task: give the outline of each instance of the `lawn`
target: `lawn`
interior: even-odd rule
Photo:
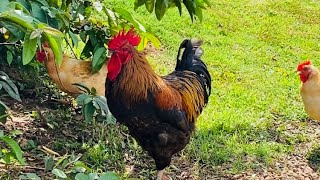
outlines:
[[[133,12],[135,18],[140,21],[152,32],[158,37],[162,44],[161,49],[152,50],[148,57],[153,67],[161,76],[173,71],[175,64],[175,59],[180,42],[185,38],[197,37],[204,40],[204,54],[203,59],[207,65],[212,76],[212,92],[209,102],[197,122],[196,131],[190,143],[183,152],[177,155],[168,171],[174,179],[178,177],[178,169],[191,172],[196,179],[212,179],[217,176],[224,177],[222,174],[234,175],[246,171],[253,171],[271,166],[278,158],[291,153],[297,144],[308,141],[313,143],[313,139],[302,132],[288,135],[285,131],[287,125],[293,123],[299,127],[308,126],[308,118],[304,111],[299,92],[300,82],[295,70],[298,63],[310,58],[314,64],[320,64],[320,45],[319,40],[320,18],[320,1],[294,0],[257,0],[233,1],[227,0],[211,1],[211,7],[204,11],[202,23],[198,21],[192,22],[185,8],[180,18],[177,9],[169,9],[160,23],[153,14],[149,14],[144,7],[140,7],[136,12],[132,9],[134,0],[105,0],[104,4],[108,7],[121,7]],[[97,124],[88,128],[82,127],[78,130],[88,133],[89,141],[77,142],[67,137],[57,138],[51,147],[56,150],[63,148],[67,152],[75,151],[81,149],[84,155],[81,160],[94,169],[111,170],[116,172],[122,177],[138,177],[146,180],[155,175],[154,165],[150,158],[142,151],[134,140],[127,136],[125,128],[111,125]],[[56,126],[63,122],[75,125],[71,121],[65,122],[69,117],[60,117],[58,110],[53,116],[57,119]],[[136,170],[134,174],[129,176],[128,165],[134,165]],[[66,110],[65,114],[71,114],[70,110]],[[55,132],[62,129],[56,128]]]
[[[262,0],[240,1],[212,1],[212,6],[205,11],[203,21],[191,22],[185,9],[181,18],[177,14],[177,9],[170,9],[162,21],[158,22],[153,14],[149,15],[143,7],[137,10],[135,17],[140,20],[156,34],[162,42],[163,50],[156,55],[149,58],[156,70],[163,75],[171,71],[175,63],[174,59],[179,44],[184,38],[197,37],[205,41],[203,48],[205,52],[203,59],[208,65],[213,78],[213,88],[208,105],[198,120],[196,133],[192,141],[183,153],[186,158],[199,160],[209,166],[214,166],[226,163],[231,163],[231,170],[236,172],[244,169],[257,167],[257,162],[265,165],[269,163],[280,154],[291,150],[292,143],[276,139],[281,133],[281,128],[277,128],[274,124],[297,120],[303,121],[306,117],[299,95],[299,88],[300,82],[295,70],[298,63],[310,58],[316,64],[320,64],[320,45],[319,41],[320,15],[320,2],[300,1],[266,1]],[[108,4],[133,10],[133,1],[104,1]],[[248,164],[248,159],[253,162]]]

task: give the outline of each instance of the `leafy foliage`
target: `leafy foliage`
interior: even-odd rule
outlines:
[[[9,136],[5,135],[3,131],[0,131],[0,141],[4,142],[4,143],[9,149],[6,148],[0,145],[0,161],[1,159],[7,164],[8,164],[12,163],[12,159],[16,159],[21,165],[25,165],[25,162],[20,147],[16,141]],[[7,74],[2,71],[0,71],[0,90],[4,89],[10,96],[18,101],[21,101],[18,90],[16,86],[8,76]],[[8,114],[7,113],[7,107],[1,100],[0,102],[0,122],[5,122],[7,118]]]
[[[147,12],[152,13],[154,10],[158,20],[162,19],[167,9],[171,7],[177,7],[181,16],[182,13],[182,4],[184,4],[187,9],[192,20],[196,19],[196,16],[201,22],[203,17],[202,13],[202,9],[204,9],[206,5],[210,5],[210,4],[208,0],[135,0],[134,7],[136,9],[141,6],[145,5],[145,8],[149,11]]]
[[[109,171],[107,172],[97,172],[87,166],[81,161],[78,159],[80,159],[82,155],[80,154],[76,155],[72,154],[68,155],[65,155],[61,157],[57,158],[55,158],[51,156],[47,156],[45,157],[46,171],[50,171],[57,179],[65,179],[86,180],[106,180],[104,179],[113,180],[117,180],[119,179],[118,175],[114,173]],[[19,176],[20,179],[40,179],[40,178],[37,174],[33,173],[26,173],[24,174]]]
[[[18,0],[8,1],[10,0],[3,0],[0,10],[0,26],[3,36],[0,43],[7,42],[5,43],[23,44],[22,60],[24,65],[29,64],[35,56],[36,49],[41,46],[42,41],[48,42],[54,53],[57,63],[60,64],[62,59],[62,51],[61,44],[63,41],[69,46],[77,47],[79,43],[79,37],[82,42],[86,44],[82,51],[81,56],[89,58],[93,57],[94,64],[92,64],[94,72],[99,70],[106,59],[106,49],[105,45],[113,34],[117,32],[122,28],[127,28],[134,27],[140,31],[143,38],[143,43],[149,40],[159,48],[159,40],[152,35],[139,21],[135,19],[131,13],[124,9],[120,8],[109,8],[102,5],[99,1],[87,0],[36,0],[32,1]],[[158,19],[161,19],[168,8],[177,6],[181,15],[182,8],[181,4],[185,5],[190,15],[192,20],[196,17],[202,20],[202,9],[210,3],[206,0],[151,0],[136,0],[135,5],[136,10],[140,6],[144,5],[151,14],[154,10]],[[6,45],[0,48],[7,52],[6,59],[9,64],[13,61],[13,57],[19,55],[16,51]],[[107,17],[102,20],[97,18],[95,14],[98,14]]]
[[[0,161],[1,159],[7,164],[13,163],[12,162],[12,158],[17,160],[21,165],[25,165],[25,161],[23,157],[21,148],[20,147],[16,141],[9,136],[6,135],[5,136],[3,131],[0,131],[0,141],[4,142],[8,147],[10,149],[6,149],[5,147],[0,146]]]
[[[0,90],[4,89],[12,98],[16,99],[16,100],[21,102],[21,100],[19,94],[18,89],[12,81],[8,76],[7,74],[2,71],[0,71]],[[0,122],[4,122],[6,121],[6,117],[8,116],[6,112],[7,107],[1,100],[0,103]]]
[[[85,92],[84,93],[78,96],[76,100],[77,100],[78,104],[83,106],[83,112],[85,120],[85,122],[90,123],[95,115],[96,119],[101,121],[106,120],[107,123],[114,124],[115,122],[115,118],[114,118],[109,110],[106,97],[102,96],[96,96],[96,91],[93,87],[90,91],[86,86],[79,84],[74,84],[76,85],[81,89]]]

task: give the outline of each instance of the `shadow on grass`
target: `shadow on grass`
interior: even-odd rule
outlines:
[[[320,167],[320,146],[318,145],[314,147],[313,146],[312,150],[309,151],[308,154],[307,158],[308,162],[310,164],[310,168],[311,167],[316,171],[318,171]]]

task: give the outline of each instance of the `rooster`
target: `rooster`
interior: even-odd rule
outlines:
[[[121,31],[109,41],[108,47],[112,54],[107,66],[106,95],[109,107],[111,112],[118,121],[128,127],[129,132],[154,160],[158,171],[157,175],[158,179],[165,178],[164,169],[170,165],[172,156],[182,150],[189,143],[191,135],[195,128],[195,123],[198,117],[208,102],[208,98],[211,92],[211,77],[206,66],[200,59],[202,51],[199,46],[203,43],[198,40],[184,40],[180,46],[175,71],[164,77],[158,76],[152,69],[142,52],[138,52],[135,47],[140,43],[140,37],[132,28],[127,32]],[[180,50],[185,49],[180,60]]]
[[[300,77],[300,79],[302,83],[300,90],[301,96],[304,104],[304,108],[307,114],[312,118],[316,120],[320,120],[320,73],[319,69],[312,65],[311,61],[307,61],[298,65],[297,70]]]
[[[43,50],[37,52],[37,60],[44,63],[48,72],[49,77],[56,83],[59,89],[65,92],[71,96],[75,97],[83,93],[75,84],[76,83],[81,84],[87,87],[91,90],[93,86],[96,90],[96,94],[101,96],[105,96],[105,84],[107,73],[107,68],[105,64],[102,67],[97,73],[92,73],[91,68],[91,61],[84,61],[71,58],[65,55],[63,57],[62,63],[59,67],[56,63],[52,49],[45,43],[43,46]]]

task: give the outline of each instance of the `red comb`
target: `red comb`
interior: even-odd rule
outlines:
[[[305,65],[311,65],[311,62],[312,61],[308,60],[304,62],[299,64],[297,68],[297,71],[301,71]]]
[[[45,47],[49,47],[49,46],[48,42],[44,42],[43,45]]]
[[[126,42],[128,42],[130,45],[135,46],[139,45],[140,41],[140,36],[135,32],[133,28],[131,28],[126,34],[124,29],[121,31],[109,41],[108,45],[109,49],[114,50],[119,48]]]

